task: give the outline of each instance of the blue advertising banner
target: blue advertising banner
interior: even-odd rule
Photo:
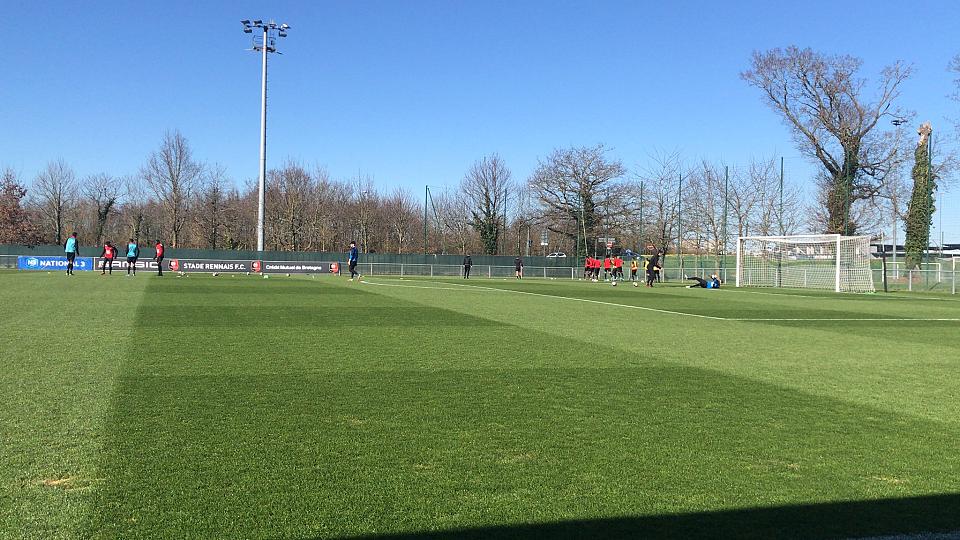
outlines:
[[[65,271],[67,266],[67,260],[65,256],[61,257],[51,256],[18,256],[18,270],[25,270],[40,271],[44,270],[51,271],[55,270],[60,271]],[[74,262],[74,270],[79,271],[93,271],[93,258],[87,257],[77,257]]]

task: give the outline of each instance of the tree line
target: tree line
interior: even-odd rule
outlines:
[[[617,246],[673,250],[680,240],[686,250],[722,253],[724,235],[791,233],[801,224],[800,191],[790,186],[784,191],[785,205],[780,207],[779,174],[773,158],[754,162],[745,167],[726,167],[705,161],[685,169],[678,154],[657,154],[654,167],[631,172],[602,145],[556,149],[542,160],[528,180],[517,183],[506,163],[497,153],[482,157],[467,168],[460,182],[421,199],[405,188],[383,189],[369,176],[333,180],[325,169],[290,161],[268,172],[266,184],[265,249],[281,251],[341,251],[353,239],[364,252],[534,255],[555,251],[597,254],[606,250],[604,238],[616,238]],[[252,181],[240,187],[228,177],[223,166],[200,163],[182,133],[169,132],[135,175],[119,177],[101,173],[79,178],[64,160],[53,160],[26,186],[11,168],[3,170],[0,243],[61,244],[73,230],[89,245],[132,238],[139,241],[164,240],[172,247],[247,250],[256,248],[257,189]],[[543,234],[550,245],[540,246]]]
[[[677,153],[653,151],[643,165],[630,169],[603,144],[559,148],[540,158],[529,178],[515,179],[507,163],[497,154],[482,156],[466,167],[460,182],[437,191],[425,190],[423,199],[406,188],[383,188],[369,175],[334,180],[325,169],[290,161],[268,172],[266,184],[265,245],[267,250],[340,251],[353,239],[364,252],[528,255],[556,251],[579,255],[603,253],[606,239],[615,238],[617,246],[723,255],[737,236],[794,234],[800,231],[875,235],[884,225],[884,216],[899,216],[916,245],[918,234],[928,239],[933,210],[931,189],[949,176],[955,157],[944,151],[936,161],[907,135],[914,113],[897,105],[901,87],[913,70],[900,62],[884,68],[871,95],[861,73],[860,59],[790,47],[755,53],[740,78],[760,91],[761,99],[781,117],[802,154],[818,166],[816,176],[805,183],[782,182],[782,162],[774,156],[758,157],[738,165],[701,160],[692,164]],[[184,134],[169,131],[136,173],[122,177],[100,172],[80,179],[64,159],[53,160],[29,183],[8,167],[0,179],[0,243],[60,244],[74,230],[87,242],[163,239],[175,248],[255,249],[257,192],[255,182],[236,183],[223,166],[198,159]],[[913,164],[913,189],[902,172]],[[951,66],[960,72],[960,59]]]

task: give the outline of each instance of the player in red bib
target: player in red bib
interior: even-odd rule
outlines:
[[[156,240],[155,249],[156,251],[155,260],[157,264],[158,276],[162,276],[162,264],[164,256],[164,246],[159,239]]]
[[[109,275],[112,275],[112,266],[117,254],[117,249],[112,245],[110,241],[107,241],[103,247],[100,257],[104,260],[101,275],[106,274],[109,270]]]

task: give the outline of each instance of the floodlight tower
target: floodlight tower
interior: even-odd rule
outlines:
[[[251,34],[254,28],[262,30],[262,36],[259,42],[254,37],[252,50],[262,53],[262,78],[261,119],[260,146],[260,164],[258,190],[257,252],[262,252],[264,248],[265,185],[266,171],[266,143],[267,73],[268,53],[279,53],[276,48],[276,37],[286,37],[288,32],[291,27],[285,23],[278,24],[273,21],[252,20],[242,20],[243,32]]]

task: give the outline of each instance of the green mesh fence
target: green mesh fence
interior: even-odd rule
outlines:
[[[286,261],[341,261],[346,259],[346,252],[313,252],[267,251],[260,253],[250,250],[174,249],[167,246],[165,258]],[[374,263],[409,264],[460,265],[463,260],[463,255],[446,254],[442,255],[375,253],[364,253],[360,258],[362,262]],[[55,245],[27,246],[19,245],[0,245],[0,255],[58,256],[63,254],[63,248]],[[575,264],[575,258],[554,258],[531,256],[523,258],[524,265],[528,266],[569,268]],[[477,265],[510,266],[514,264],[514,256],[471,255],[473,263]],[[81,245],[81,256],[97,256],[100,252],[100,246]],[[141,256],[149,258],[153,253],[153,244],[141,244]]]

